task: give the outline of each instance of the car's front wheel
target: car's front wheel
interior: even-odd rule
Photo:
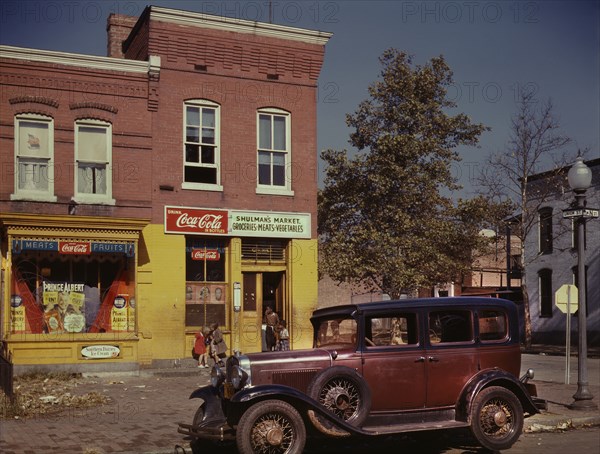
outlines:
[[[522,406],[518,398],[510,391],[502,387],[493,386],[484,389],[478,394],[473,404],[471,414],[471,431],[482,446],[493,451],[508,449],[518,440],[522,432],[524,419]]]
[[[301,454],[306,442],[306,430],[301,416],[289,403],[277,400],[268,400],[254,404],[244,412],[237,426],[236,440],[239,452],[243,454]]]

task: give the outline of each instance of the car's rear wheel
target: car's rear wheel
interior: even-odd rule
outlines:
[[[267,400],[255,404],[245,411],[240,420],[237,427],[236,438],[238,449],[241,454],[301,454],[306,442],[306,430],[301,416],[289,403],[277,400]]]
[[[308,386],[307,393],[310,397],[316,400],[329,411],[353,426],[359,427],[365,420],[370,412],[371,400],[370,390],[363,378],[355,370],[341,366],[335,366],[324,370],[316,376]],[[321,417],[313,411],[309,411],[309,416],[314,425],[322,432],[332,436],[345,436],[349,433],[338,429],[325,418]]]
[[[473,403],[471,414],[471,431],[482,446],[493,451],[508,449],[517,441],[522,432],[524,419],[522,406],[518,398],[510,391],[502,387],[493,386],[484,389],[478,394]]]

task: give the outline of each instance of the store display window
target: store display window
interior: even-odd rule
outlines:
[[[207,326],[213,323],[217,323],[221,326],[226,326],[226,314],[227,290],[225,270],[226,256],[226,243],[222,240],[186,237],[186,326]]]
[[[10,327],[11,333],[51,334],[78,333],[135,332],[135,261],[132,253],[134,245],[81,242],[37,241],[22,242],[14,241],[11,277],[11,310]],[[56,250],[21,250],[21,246],[29,245]],[[117,253],[92,253],[94,249],[116,250]],[[126,253],[117,252],[124,249]]]

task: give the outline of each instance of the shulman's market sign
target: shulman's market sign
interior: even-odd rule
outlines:
[[[307,213],[297,213],[254,211],[224,210],[200,208],[165,206],[165,233],[205,235],[222,235],[244,237],[297,238],[311,239],[311,215]]]

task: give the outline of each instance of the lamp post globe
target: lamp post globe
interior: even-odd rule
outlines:
[[[575,163],[568,172],[568,179],[569,185],[574,192],[584,192],[590,187],[592,179],[592,173],[589,167],[583,162],[583,158],[580,156],[578,156]]]
[[[578,373],[577,391],[573,396],[574,401],[568,407],[575,410],[586,410],[598,408],[596,404],[592,401],[593,397],[589,389],[587,374],[587,318],[585,300],[586,302],[585,255],[585,219],[583,214],[575,219],[577,230],[577,243],[578,263],[577,267],[578,299]],[[577,208],[585,208],[585,192],[591,185],[592,173],[580,155],[567,174],[569,185],[575,194]]]

